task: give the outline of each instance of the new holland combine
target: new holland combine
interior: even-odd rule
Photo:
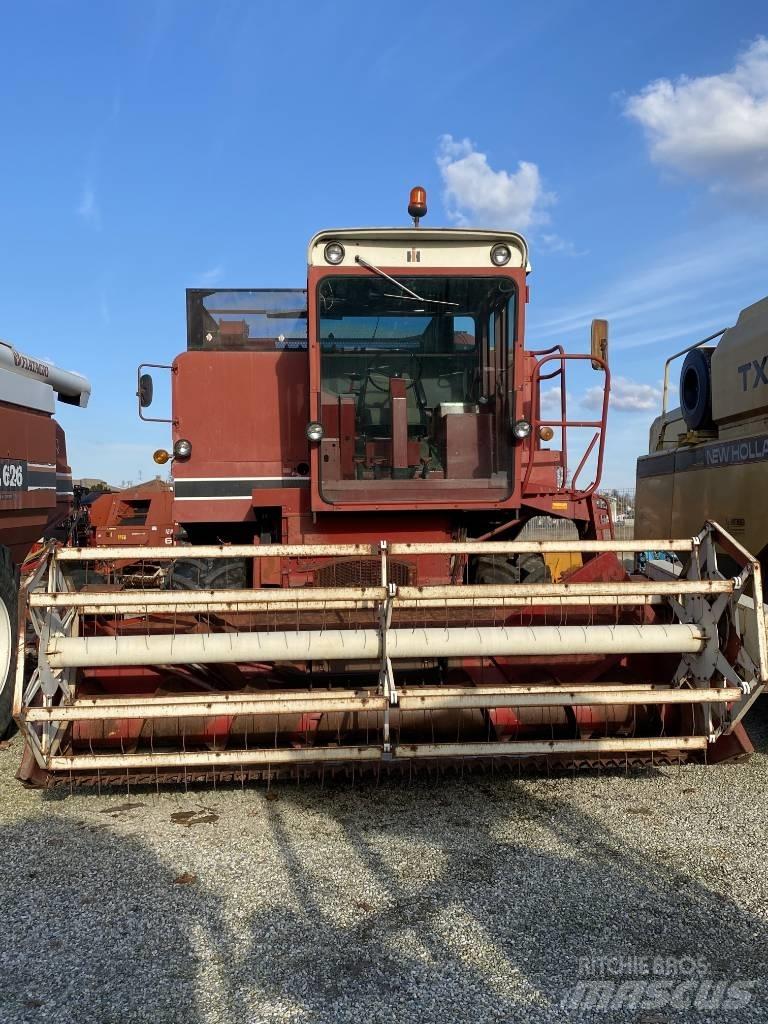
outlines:
[[[727,755],[749,747],[739,721],[767,678],[759,564],[713,522],[686,539],[657,538],[653,545],[677,552],[685,565],[681,577],[663,583],[626,573],[624,557],[650,543],[614,540],[608,505],[598,494],[609,393],[606,323],[594,321],[590,352],[534,351],[524,345],[529,264],[526,241],[514,232],[420,228],[427,197],[415,188],[409,207],[413,228],[324,230],[309,241],[307,290],[192,290],[187,293],[187,348],[171,365],[173,450],[156,452],[156,461],[172,463],[173,516],[189,543],[51,549],[25,589],[37,642],[31,674],[18,670],[15,712],[27,744],[21,776],[30,783],[225,780],[396,768],[408,773],[418,765],[531,762],[554,766],[619,764]],[[568,372],[592,368],[605,385],[602,410],[594,419],[568,417]],[[126,587],[104,582],[103,566],[146,562],[165,565],[161,587]],[[531,519],[544,514],[575,523],[575,541],[541,541],[520,536]],[[138,392],[142,418],[152,399],[152,379],[142,366]],[[553,553],[572,555],[567,574],[553,573]],[[718,571],[718,552],[727,552],[737,569],[727,577]],[[587,438],[574,458],[574,437]]]
[[[736,324],[671,356],[666,362],[662,413],[651,424],[648,455],[639,458],[637,468],[635,536],[652,537],[693,532],[702,513],[718,521],[757,557],[764,572],[768,566],[768,504],[766,500],[768,437],[768,296],[740,311]],[[670,365],[684,355],[680,373],[679,407],[668,408]]]

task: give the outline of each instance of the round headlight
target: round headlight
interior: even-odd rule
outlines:
[[[174,443],[173,450],[174,456],[178,459],[186,459],[190,457],[192,449],[192,446],[190,441],[186,439],[179,439]]]
[[[527,438],[531,432],[531,424],[524,419],[517,420],[513,427],[513,433],[516,438],[521,440]]]
[[[324,435],[324,430],[322,424],[316,421],[311,421],[306,428],[306,437],[311,442],[317,443],[321,441]]]
[[[508,246],[504,244],[496,244],[491,248],[490,257],[493,264],[497,266],[503,266],[507,264],[511,257],[511,252]]]
[[[345,251],[343,245],[338,242],[329,242],[325,247],[324,252],[324,256],[327,263],[335,265],[341,264],[345,255]]]

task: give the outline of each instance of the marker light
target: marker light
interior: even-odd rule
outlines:
[[[171,458],[171,454],[167,451],[163,449],[157,449],[153,454],[153,461],[159,465],[163,465],[167,463]]]
[[[539,429],[539,436],[541,440],[546,441],[550,441],[554,436],[554,431],[552,427],[548,426],[541,426]]]
[[[507,245],[499,243],[493,246],[490,251],[490,256],[492,263],[496,266],[503,266],[507,264],[511,257],[511,251]]]
[[[417,223],[420,218],[426,217],[427,212],[427,198],[426,191],[423,187],[417,186],[411,189],[409,198],[408,213]]]
[[[192,446],[190,441],[186,439],[179,439],[174,443],[173,452],[175,457],[179,459],[187,459],[190,457],[192,450]]]
[[[321,441],[324,435],[324,430],[322,424],[316,421],[311,421],[306,428],[306,437],[311,442],[317,443]]]
[[[345,250],[342,244],[338,242],[332,241],[325,246],[324,255],[326,262],[330,264],[337,265],[343,262],[345,254]]]
[[[516,421],[513,427],[513,433],[516,438],[521,440],[527,438],[531,432],[531,425],[526,419],[521,419]]]

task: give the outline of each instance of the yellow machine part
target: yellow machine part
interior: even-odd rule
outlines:
[[[559,552],[545,553],[543,557],[553,582],[558,582],[567,573],[581,567],[583,563],[582,555],[578,552],[569,551]]]

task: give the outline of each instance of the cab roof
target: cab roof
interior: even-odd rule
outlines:
[[[519,233],[469,228],[401,228],[344,228],[323,230],[313,236],[308,245],[308,265],[313,266],[332,266],[324,257],[325,246],[332,241],[341,242],[345,251],[344,259],[337,266],[354,266],[355,255],[359,255],[376,265],[389,266],[481,267],[495,268],[490,258],[490,248],[496,244],[507,244],[512,255],[506,267],[530,269],[527,242]]]

